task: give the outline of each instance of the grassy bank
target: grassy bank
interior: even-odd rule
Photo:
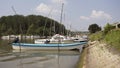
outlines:
[[[120,51],[120,30],[113,30],[109,32],[107,32],[109,33],[105,36],[104,41],[109,44],[116,49]]]
[[[89,38],[91,41],[100,40],[102,38],[103,32],[96,32],[98,33],[94,33],[89,36]]]
[[[120,29],[115,29],[110,31],[106,34],[104,34],[103,31],[98,32],[90,35],[89,36],[90,41],[96,41],[97,40],[101,42],[105,42],[105,43],[110,45],[112,48],[118,52],[120,52]],[[85,58],[87,50],[86,47],[81,54],[80,59],[78,65],[78,67],[76,68],[83,68],[85,64]]]
[[[106,43],[110,45],[114,48],[118,50],[119,52],[120,50],[120,29],[115,29],[110,31],[106,34],[105,34],[102,32],[98,32],[90,35],[89,38],[92,42],[93,41],[98,40]]]

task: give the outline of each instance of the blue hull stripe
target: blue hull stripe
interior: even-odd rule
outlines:
[[[80,45],[87,44],[87,42],[79,42],[81,43],[77,43],[65,44],[37,44],[25,43],[12,43],[13,46],[18,46],[31,47],[59,47],[57,46],[62,47],[67,47]]]

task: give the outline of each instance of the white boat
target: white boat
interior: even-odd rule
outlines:
[[[87,42],[88,40],[87,36],[81,36],[77,35],[76,37],[72,37],[72,38],[74,41],[75,42]]]
[[[60,44],[62,43],[56,44],[39,44],[25,43],[12,43],[13,50],[14,49],[32,49],[35,50],[33,49],[37,50],[35,49],[44,50],[60,50],[58,49],[62,50],[66,50],[77,49],[81,50],[83,47],[83,46],[87,44],[87,42],[78,42],[80,43],[76,42],[78,43],[74,43]]]
[[[88,40],[89,39],[81,38],[76,38],[75,37],[74,42],[87,42]]]
[[[53,35],[51,39],[37,39],[33,42],[38,44],[51,43],[60,43],[58,42],[65,43],[73,43],[75,41],[69,37],[64,36],[59,34],[55,34],[54,37]]]

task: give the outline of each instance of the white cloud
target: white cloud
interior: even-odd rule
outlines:
[[[53,7],[49,5],[43,4],[45,3],[41,3],[36,7],[36,11],[41,13],[48,14],[51,12],[56,13],[60,13],[60,11],[56,9],[53,9]]]
[[[112,19],[111,15],[108,14],[103,11],[99,11],[93,10],[91,16],[89,17],[94,18],[101,18]]]
[[[36,7],[36,11],[38,12],[45,13],[45,14],[49,12],[50,12],[51,8],[52,10],[51,6],[49,6],[43,3],[42,3]]]
[[[65,3],[66,5],[67,1],[65,0],[50,0],[54,3]]]
[[[80,19],[87,20],[89,20],[89,17],[84,16],[80,16]]]
[[[103,11],[99,11],[93,10],[90,16],[86,17],[88,16],[80,16],[80,19],[84,20],[97,19],[104,19],[111,20],[112,18],[110,14],[106,13]]]
[[[36,8],[37,13],[38,12],[47,13],[51,10],[51,7],[43,3],[39,4]]]

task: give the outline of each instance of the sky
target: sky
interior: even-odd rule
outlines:
[[[110,24],[117,22],[120,22],[120,0],[0,0],[0,17],[5,16],[11,15],[15,15],[15,13],[12,9],[13,6],[17,14],[23,15],[25,16],[33,14],[36,15],[42,15],[53,19],[59,22],[60,22],[61,11],[62,7],[62,3],[64,3],[63,8],[62,21],[61,23],[65,25],[67,29],[75,31],[88,31],[89,24],[90,25],[95,23],[97,24],[101,27],[103,28],[107,23],[111,23]]]

